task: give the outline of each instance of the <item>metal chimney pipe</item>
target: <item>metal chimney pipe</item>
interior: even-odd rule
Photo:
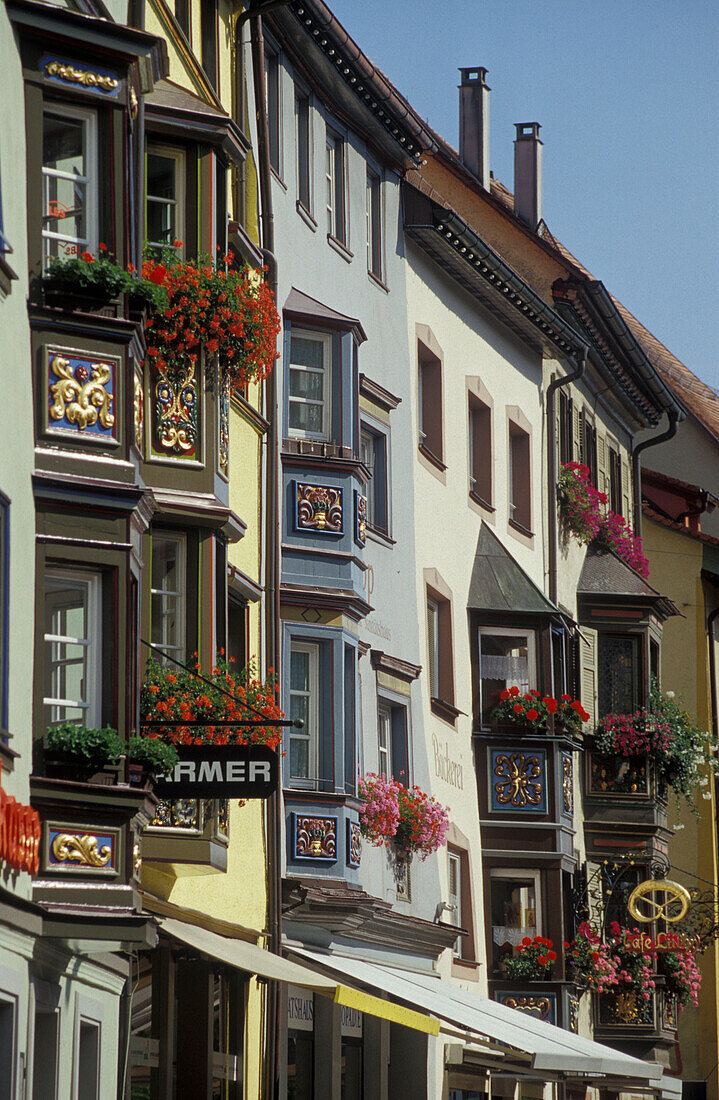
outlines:
[[[490,89],[486,82],[487,69],[480,67],[474,68],[460,68],[461,82],[459,89],[459,145],[460,157],[465,166],[475,175],[485,190],[490,191],[489,142],[489,97]]]
[[[540,124],[536,122],[515,124],[516,134],[514,145],[514,213],[535,231],[542,218],[542,150],[543,144],[539,137]]]

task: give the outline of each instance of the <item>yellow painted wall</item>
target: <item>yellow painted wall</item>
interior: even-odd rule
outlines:
[[[701,577],[703,547],[699,541],[644,519],[644,549],[650,563],[650,583],[674,601],[682,614],[665,622],[662,649],[662,689],[675,692],[702,729],[708,729],[711,721],[711,710],[705,608]],[[680,1014],[679,1040],[685,1080],[702,1081],[707,1079],[707,1098],[714,1100],[719,1096],[716,1064],[719,1059],[718,951],[715,945],[701,957],[702,985],[699,1009],[687,1008]],[[707,888],[681,871],[688,871],[711,883],[717,882],[716,821],[714,785],[710,782],[704,790],[712,796],[707,800],[697,791],[697,802],[701,815],[698,820],[686,806],[670,808],[670,825],[679,826],[670,845],[672,876],[689,887]]]

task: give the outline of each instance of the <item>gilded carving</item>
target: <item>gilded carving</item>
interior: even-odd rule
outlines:
[[[113,371],[111,364],[99,362],[86,365],[81,361],[74,360],[55,354],[50,357],[50,370],[58,381],[49,385],[52,402],[49,412],[50,418],[55,421],[65,420],[83,430],[98,423],[106,430],[113,429],[115,418],[113,412],[113,395],[109,387],[112,381]]]
[[[358,543],[365,546],[366,540],[367,516],[367,498],[361,494],[357,493],[356,499],[357,503],[356,522],[356,535]]]
[[[230,376],[225,372],[222,376],[220,385],[219,410],[218,464],[222,473],[227,477],[229,464],[229,428],[230,406]]]
[[[336,860],[337,848],[337,819],[333,817],[316,817],[301,815],[295,815],[295,858],[324,859]]]
[[[347,824],[348,840],[347,849],[347,861],[349,866],[354,867],[359,867],[361,860],[362,842],[360,822],[348,821]]]
[[[565,754],[562,758],[562,788],[563,806],[564,812],[568,814],[572,812],[573,808],[573,761],[571,755]]]
[[[330,534],[341,534],[343,529],[343,517],[342,490],[334,487],[297,483],[296,492],[296,517],[298,529]]]
[[[198,441],[198,388],[195,365],[185,366],[168,366],[161,372],[156,373],[153,387],[156,443],[159,452],[189,458],[196,456]]]
[[[509,1007],[535,1016],[543,1020],[547,1020],[551,1017],[552,1004],[549,997],[543,996],[521,995],[512,995],[504,998],[502,1003]]]
[[[106,867],[112,856],[112,849],[110,845],[103,845],[98,851],[98,840],[96,836],[85,834],[58,833],[53,838],[51,848],[54,859],[60,863],[71,862],[92,867]]]
[[[136,878],[139,878],[142,862],[140,843],[136,841],[133,847],[133,873]]]
[[[501,805],[510,805],[522,808],[528,805],[535,807],[540,806],[543,800],[543,784],[542,767],[539,756],[516,752],[514,753],[498,753],[494,762],[494,775],[497,780],[494,785],[496,801]]]
[[[44,69],[46,75],[64,81],[109,92],[115,91],[119,86],[119,80],[113,76],[89,70],[79,69],[69,64],[56,61],[51,61],[45,64]]]
[[[158,801],[155,816],[150,824],[153,827],[179,829],[187,829],[195,831],[200,828],[200,804],[198,799],[176,799],[165,801]]]
[[[649,776],[647,760],[643,757],[627,758],[608,758],[592,753],[590,759],[590,782],[592,792],[616,795],[645,795],[649,793]]]
[[[134,380],[134,433],[135,445],[140,452],[143,453],[144,417],[144,395],[142,381],[140,377],[136,374]]]

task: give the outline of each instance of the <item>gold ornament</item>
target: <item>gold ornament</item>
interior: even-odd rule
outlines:
[[[75,835],[64,833],[57,833],[52,842],[52,854],[59,863],[72,862],[93,867],[106,867],[111,859],[112,851],[110,845],[103,845],[98,852],[98,841],[96,836],[84,834]]]

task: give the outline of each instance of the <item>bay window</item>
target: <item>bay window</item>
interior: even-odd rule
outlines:
[[[611,713],[620,714],[630,714],[637,710],[641,703],[641,667],[642,641],[639,635],[623,634],[598,634],[598,660],[597,683],[599,718]]]
[[[93,728],[102,726],[101,701],[101,579],[99,574],[71,570],[49,569],[45,578],[45,684],[44,701],[46,726],[68,721]]]
[[[182,663],[186,657],[186,635],[185,631],[186,603],[186,541],[184,536],[153,532],[152,537],[151,610],[151,628],[152,642],[167,655]]]
[[[291,436],[322,440],[330,439],[331,387],[331,339],[330,335],[293,330],[291,336],[289,374],[289,432]]]
[[[42,231],[44,264],[54,257],[64,259],[87,251],[95,252],[98,242],[98,199],[97,118],[94,112],[73,107],[65,106],[46,110],[43,117],[43,162],[42,173],[43,195]]]
[[[290,699],[289,718],[302,721],[302,728],[291,727],[289,753],[290,785],[300,787],[314,787],[317,776],[317,755],[319,724],[319,645],[293,640],[290,652]]]
[[[483,724],[489,720],[503,690],[516,685],[521,695],[536,687],[535,635],[533,631],[494,626],[479,628],[479,674],[481,686],[481,717]]]
[[[505,869],[491,869],[490,874],[492,940],[492,955],[495,969],[499,969],[503,957],[514,954],[525,937],[532,939],[541,933],[540,906],[540,872]]]
[[[146,238],[148,249],[158,253],[167,248],[173,248],[175,239],[183,239],[185,235],[184,220],[184,188],[185,158],[182,150],[159,146],[150,146],[147,151],[146,174]],[[181,245],[176,251],[181,254]]]

